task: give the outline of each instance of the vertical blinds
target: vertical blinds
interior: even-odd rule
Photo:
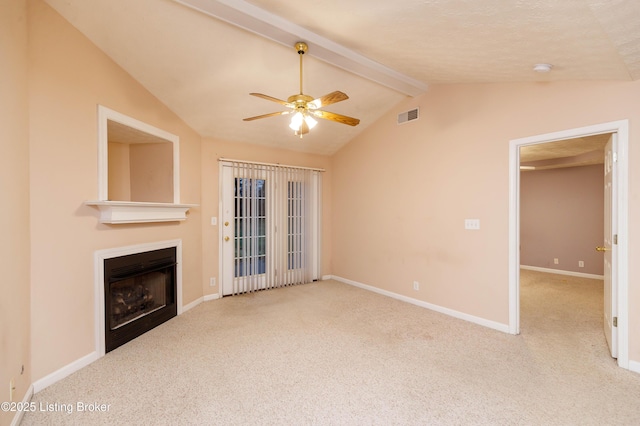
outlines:
[[[319,204],[320,173],[316,170],[276,165],[251,163],[232,161],[234,184],[234,294],[310,282],[317,278],[319,226]]]

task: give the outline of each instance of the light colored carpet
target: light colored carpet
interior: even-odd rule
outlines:
[[[608,354],[602,330],[602,281],[522,271],[521,336],[508,335],[334,281],[328,281],[227,298],[203,304],[119,348],[89,366],[33,396],[33,403],[73,405],[75,412],[38,412],[25,414],[22,425],[60,424],[159,425],[215,424],[228,425],[266,424],[405,425],[640,425],[640,375],[618,368]],[[110,404],[109,412],[76,412],[76,402]]]

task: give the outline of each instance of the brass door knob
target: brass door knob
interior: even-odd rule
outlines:
[[[605,252],[609,250],[605,247],[599,247],[601,246],[597,247],[596,246],[596,251],[601,252]]]
[[[225,226],[229,226],[229,222],[227,221],[225,221],[224,224]]]
[[[228,236],[227,235],[224,239],[225,241],[229,241],[230,237]]]

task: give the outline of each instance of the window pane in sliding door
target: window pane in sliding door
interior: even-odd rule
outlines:
[[[262,179],[235,178],[235,211],[235,234],[234,276],[238,277],[265,274],[266,268],[266,181]]]
[[[303,182],[292,182],[288,182],[288,261],[288,270],[299,269],[304,268],[303,243],[304,217],[304,186]]]

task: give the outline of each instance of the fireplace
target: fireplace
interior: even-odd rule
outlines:
[[[143,252],[104,259],[104,312],[105,352],[108,352],[132,340],[177,315],[177,284],[176,273],[177,263],[176,246]]]

